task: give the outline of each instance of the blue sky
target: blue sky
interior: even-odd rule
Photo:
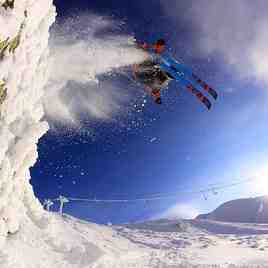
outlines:
[[[136,37],[140,40],[153,41],[160,37],[166,38],[170,52],[190,66],[205,80],[218,90],[220,97],[209,113],[187,92],[180,88],[173,82],[163,96],[163,106],[155,106],[148,96],[143,108],[144,92],[134,84],[119,75],[112,77],[101,76],[102,90],[111,90],[108,85],[113,85],[113,89],[123,88],[132,94],[130,101],[122,104],[128,113],[116,115],[110,122],[93,119],[85,113],[81,119],[84,131],[49,131],[39,142],[39,161],[31,171],[33,187],[37,196],[42,200],[63,195],[68,197],[110,199],[131,199],[150,195],[156,193],[166,193],[182,191],[176,198],[147,202],[136,202],[129,204],[96,205],[87,203],[71,202],[64,207],[66,212],[84,219],[105,223],[109,221],[117,223],[146,219],[159,215],[165,215],[165,211],[179,203],[178,214],[184,214],[183,210],[206,212],[214,208],[219,204],[230,199],[268,193],[265,180],[267,157],[267,93],[265,77],[266,63],[266,53],[263,49],[264,37],[262,30],[266,24],[264,13],[247,1],[238,1],[238,5],[228,2],[225,6],[218,2],[211,5],[206,1],[202,4],[185,1],[168,1],[169,5],[161,1],[67,1],[55,1],[59,15],[58,22],[74,15],[78,17],[82,14],[94,14],[98,16],[110,16],[114,21],[123,22],[112,34],[124,33]],[[206,193],[208,200],[204,200],[199,190],[209,188],[213,185],[227,184],[254,176],[260,169],[262,173],[253,183],[220,190],[218,194]],[[237,10],[243,10],[231,18],[224,16]],[[257,0],[257,5],[267,8],[266,4]],[[218,17],[214,16],[215,10],[220,11]],[[95,135],[85,135],[85,131]],[[57,203],[52,209],[57,210]],[[194,194],[185,193],[192,190]]]

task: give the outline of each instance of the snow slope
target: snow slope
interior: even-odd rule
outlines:
[[[139,245],[146,250],[150,249],[151,258],[149,267],[213,267],[242,267],[244,264],[247,267],[256,267],[253,265],[260,265],[257,267],[268,267],[268,225],[249,224],[245,226],[242,224],[236,224],[206,221],[202,220],[189,220],[185,221],[173,220],[159,220],[157,221],[148,222],[122,227],[116,227],[120,235]]]
[[[20,231],[9,236],[0,254],[0,267],[11,268],[46,268],[50,267],[57,268],[125,268],[133,267],[146,268],[178,268],[207,267],[230,267],[234,268],[241,267],[268,267],[268,225],[248,224],[246,233],[243,224],[236,224],[232,228],[237,230],[236,234],[230,232],[231,224],[196,220],[192,221],[166,220],[161,220],[130,225],[108,227],[85,222],[66,215],[61,216],[53,213],[44,213],[41,220],[34,222],[27,218],[22,221]],[[216,233],[214,227],[218,226]],[[258,235],[253,234],[258,230]]]
[[[212,220],[229,222],[262,223],[268,223],[268,196],[263,196],[261,197],[240,199],[229,201],[221,205],[212,212],[207,214],[204,214],[197,216],[197,219],[208,219]]]

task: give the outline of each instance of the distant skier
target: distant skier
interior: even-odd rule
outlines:
[[[203,81],[193,73],[191,69],[183,64],[178,62],[172,57],[165,52],[165,39],[158,39],[154,44],[142,43],[137,43],[138,47],[147,51],[150,55],[149,59],[140,64],[134,65],[133,70],[134,75],[135,79],[145,85],[146,90],[154,99],[157,104],[162,104],[161,95],[161,90],[167,87],[169,82],[174,79],[193,94],[209,109],[211,108],[211,103],[208,98],[203,95],[196,87],[202,89],[206,91],[216,100],[218,96],[217,92],[209,86]]]

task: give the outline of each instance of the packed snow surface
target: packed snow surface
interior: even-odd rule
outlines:
[[[66,215],[61,216],[53,213],[45,213],[42,219],[35,222],[27,220],[23,221],[21,230],[9,236],[0,256],[0,267],[11,268],[46,268],[50,267],[57,268],[120,268],[129,267],[152,268],[160,267],[164,268],[181,267],[268,267],[268,225],[254,224],[237,224],[197,220],[159,220],[137,224],[108,227],[82,221]]]

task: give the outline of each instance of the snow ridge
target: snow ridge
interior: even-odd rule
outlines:
[[[197,219],[206,219],[227,222],[233,222],[256,223],[268,223],[268,200],[267,196],[260,196],[262,197],[250,198],[246,198],[229,201],[221,205],[210,213],[206,214],[202,214],[197,217]]]

